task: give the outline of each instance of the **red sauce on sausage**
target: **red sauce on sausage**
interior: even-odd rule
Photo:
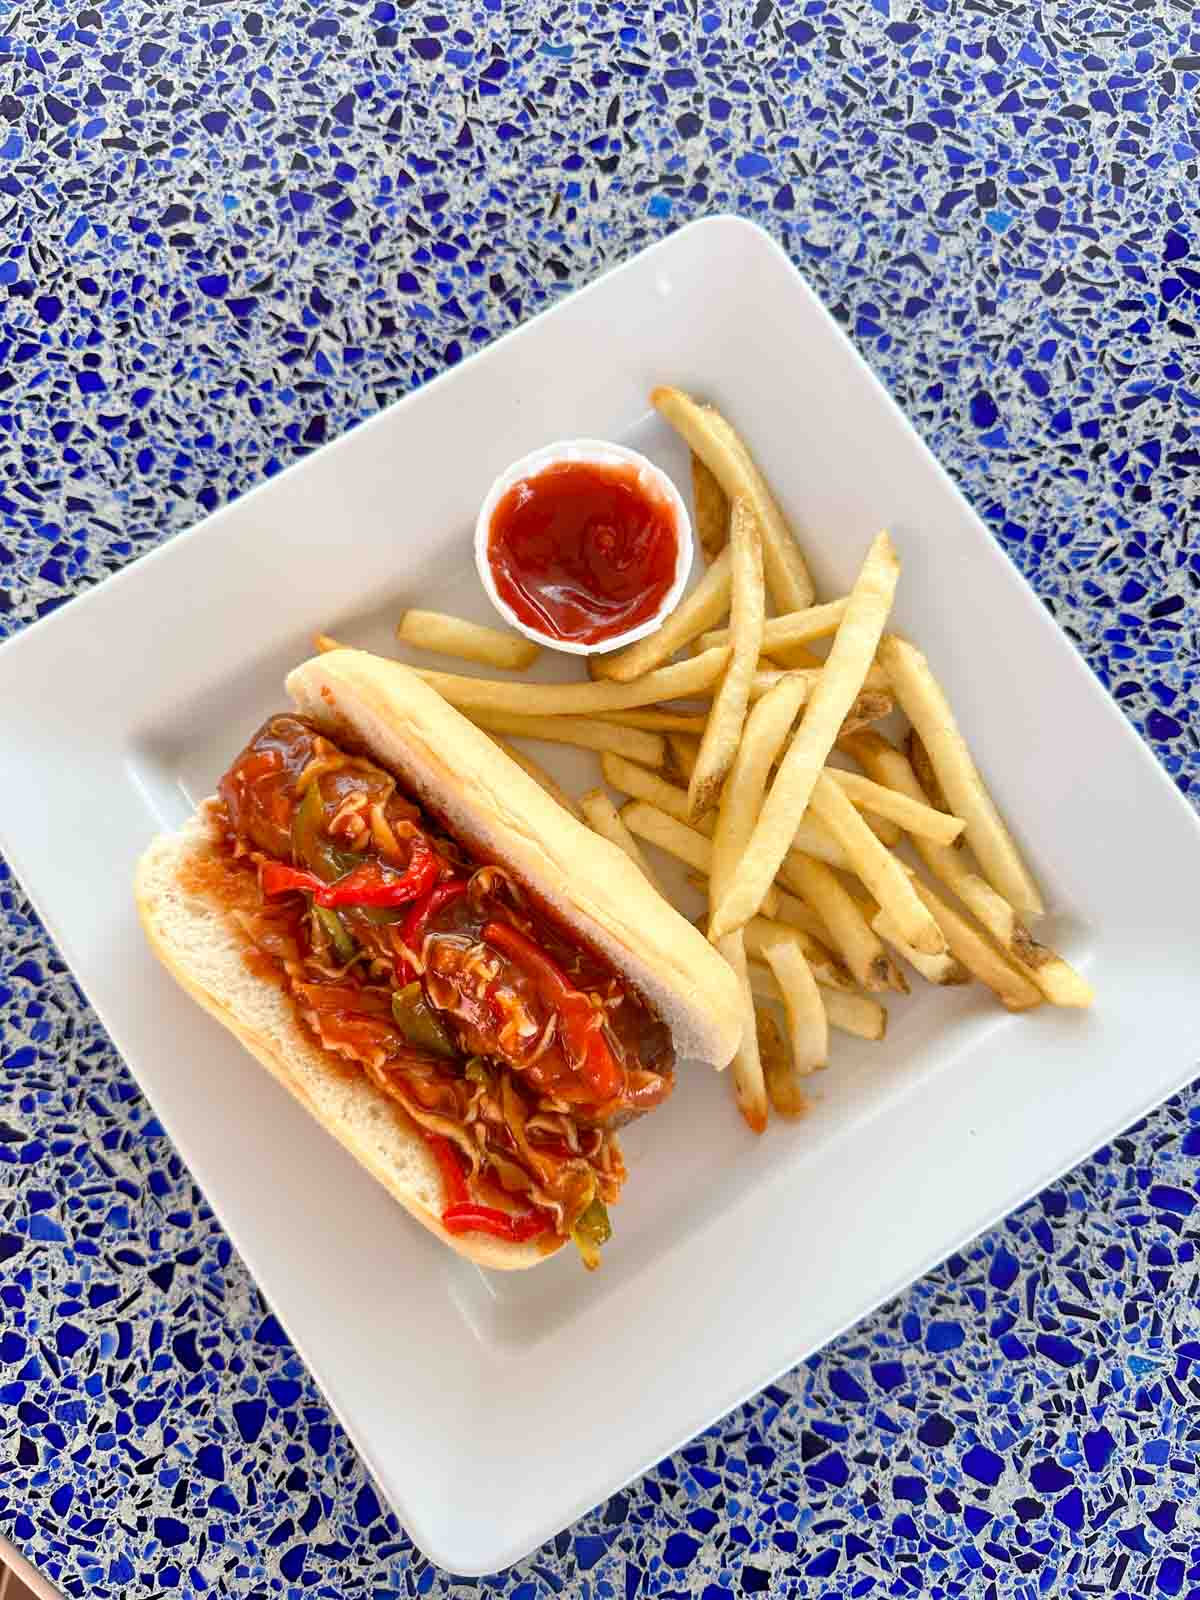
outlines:
[[[499,595],[523,623],[556,639],[594,645],[619,635],[654,616],[673,582],[678,554],[678,536],[674,512],[666,500],[642,486],[635,466],[564,461],[516,484],[500,499],[489,524],[488,558]]]

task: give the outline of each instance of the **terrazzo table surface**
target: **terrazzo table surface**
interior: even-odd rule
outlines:
[[[1146,0],[1019,7],[1002,0],[630,4],[272,0],[0,0],[0,631],[13,632],[686,220],[724,210],[756,218],[786,247],[1185,792],[1200,793],[1197,704],[1200,237],[1200,11]],[[1200,1314],[1196,1260],[1200,1093],[1177,1098],[927,1278],[519,1566],[490,1580],[460,1580],[423,1562],[387,1511],[179,1159],[1,864],[0,1529],[70,1595],[232,1594],[593,1596],[1200,1595]]]

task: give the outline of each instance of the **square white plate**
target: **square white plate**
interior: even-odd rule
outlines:
[[[33,901],[367,1463],[416,1542],[442,1567],[475,1575],[509,1564],[894,1292],[1186,1081],[1196,1066],[1195,977],[1200,935],[1200,828],[1189,809],[781,251],[755,226],[723,218],[690,226],[25,632],[0,650],[0,782],[3,846]],[[590,435],[637,442],[686,485],[686,455],[646,407],[649,388],[666,380],[712,397],[738,422],[801,531],[823,594],[844,590],[876,529],[891,527],[905,564],[895,622],[920,640],[948,687],[1001,807],[1015,823],[1054,907],[1049,933],[1097,984],[1096,1012],[1012,1018],[974,991],[924,992],[896,1005],[883,1047],[839,1037],[812,1116],[753,1141],[731,1109],[730,1085],[713,1074],[685,1073],[672,1102],[626,1135],[631,1177],[601,1273],[588,1277],[566,1253],[533,1273],[485,1275],[438,1246],[174,985],[144,947],[129,892],[133,863],[152,832],[184,818],[264,715],[285,703],[281,682],[317,626],[384,649],[400,607],[413,603],[487,614],[470,562],[474,512],[493,475],[510,460],[555,436]],[[557,759],[566,782],[595,782],[594,764]]]

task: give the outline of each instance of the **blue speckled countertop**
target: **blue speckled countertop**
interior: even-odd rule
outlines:
[[[1200,238],[1200,12],[1153,0],[1018,7],[1001,0],[611,3],[485,0],[448,9],[406,0],[0,0],[0,631],[10,633],[689,218],[732,209],[764,223],[800,265],[1184,791],[1200,792],[1197,698]],[[454,1579],[419,1558],[389,1515],[144,1101],[0,862],[0,1530],[70,1595],[232,1594],[597,1596],[1200,1595],[1200,1325],[1194,1240],[1200,1176],[1200,1092],[1175,1099],[985,1237],[518,1567],[491,1580]]]

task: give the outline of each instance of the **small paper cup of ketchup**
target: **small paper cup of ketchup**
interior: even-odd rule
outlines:
[[[512,464],[495,480],[480,509],[475,533],[475,555],[480,578],[493,605],[508,624],[538,643],[566,653],[585,655],[616,650],[655,630],[679,602],[692,565],[693,541],[689,514],[671,478],[638,452],[606,441],[577,439],[547,445]]]

